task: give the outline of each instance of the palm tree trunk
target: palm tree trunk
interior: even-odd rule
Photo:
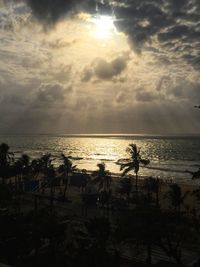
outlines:
[[[156,192],[156,206],[159,207],[159,189],[157,189]]]
[[[156,206],[159,207],[160,202],[159,204],[160,200],[159,202],[159,195],[161,187],[160,189],[160,183],[158,178],[157,177],[157,181],[156,194]]]
[[[136,193],[136,197],[138,197],[138,174],[136,172],[135,179],[136,177],[135,185]]]
[[[65,184],[63,196],[65,198],[66,197],[66,193],[68,188],[68,172],[67,172],[65,177],[66,179],[65,180]]]
[[[34,207],[35,213],[37,213],[38,207],[38,202],[37,195],[34,195]]]
[[[53,186],[51,183],[50,196],[50,209],[52,213],[53,207],[53,200],[54,194],[53,190]]]

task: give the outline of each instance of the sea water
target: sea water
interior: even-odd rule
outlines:
[[[148,168],[140,167],[139,175],[144,176],[158,176],[163,179],[168,179],[183,183],[199,183],[200,181],[191,181],[191,175],[185,171],[197,171],[200,166],[200,136],[158,136],[136,135],[50,135],[0,135],[0,143],[7,143],[10,147],[10,151],[14,152],[17,159],[22,154],[27,154],[33,159],[41,156],[46,153],[51,153],[55,166],[59,165],[61,161],[61,153],[71,157],[74,164],[80,169],[86,169],[91,171],[97,169],[97,164],[103,162],[106,164],[106,169],[114,173],[120,173],[119,167],[116,163],[118,159],[126,158],[130,157],[125,149],[132,143],[137,145],[140,150],[142,158],[151,160]]]

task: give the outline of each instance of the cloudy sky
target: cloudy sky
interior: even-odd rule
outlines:
[[[173,134],[200,133],[200,110],[193,107],[200,104],[200,0],[115,0],[105,1],[83,0],[0,0],[0,133],[128,133]]]

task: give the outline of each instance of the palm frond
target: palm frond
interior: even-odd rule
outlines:
[[[118,161],[114,163],[118,165],[124,164],[131,161],[130,160],[130,159],[127,158],[125,159],[126,158],[122,159],[116,160]]]
[[[133,166],[131,166],[127,168],[123,171],[122,176],[124,176],[129,172],[133,170],[134,170]]]

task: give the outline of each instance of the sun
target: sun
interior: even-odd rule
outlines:
[[[112,36],[116,31],[116,30],[113,19],[111,16],[97,16],[93,18],[92,21],[94,24],[95,25],[94,34],[96,38],[101,39],[108,38]]]

